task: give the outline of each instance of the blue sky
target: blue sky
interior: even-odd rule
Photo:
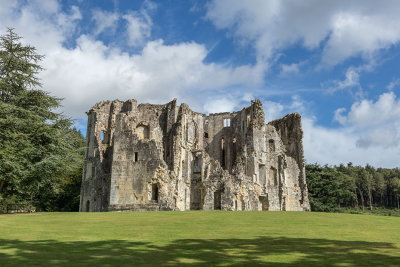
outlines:
[[[56,96],[64,98],[62,112],[76,120],[76,126],[84,131],[86,124],[86,111],[98,101],[117,99],[123,100],[134,98],[140,102],[165,103],[176,97],[180,103],[186,102],[194,110],[206,113],[238,110],[248,105],[252,98],[262,99],[268,122],[292,112],[299,112],[303,119],[305,156],[308,163],[335,164],[351,162],[363,165],[369,163],[376,167],[400,167],[400,70],[400,1],[332,1],[306,0],[236,1],[232,0],[208,1],[152,1],[26,0],[22,1],[0,0],[0,32],[4,34],[6,27],[13,27],[26,43],[32,44],[46,57],[43,63],[45,70],[40,75],[45,90]]]

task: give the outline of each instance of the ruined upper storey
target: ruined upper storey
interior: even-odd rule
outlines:
[[[252,101],[251,106],[234,113],[203,114],[192,111],[186,104],[177,105],[175,100],[163,105],[137,104],[137,100],[119,101],[103,101],[98,103],[88,112],[87,145],[83,175],[80,207],[81,211],[129,210],[188,210],[192,209],[259,210],[308,210],[309,206],[305,176],[302,140],[301,117],[296,113],[266,124],[262,104],[259,100]]]

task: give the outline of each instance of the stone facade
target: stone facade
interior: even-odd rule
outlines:
[[[97,103],[88,113],[87,144],[81,190],[80,211],[162,210],[278,210],[297,211],[310,210],[309,206],[302,141],[301,116],[296,113],[288,115],[281,119],[266,124],[262,104],[259,100],[252,101],[251,106],[237,112],[206,115],[192,111],[186,104],[177,105],[176,99],[164,105],[142,104],[137,105],[137,100],[120,101],[116,100]]]

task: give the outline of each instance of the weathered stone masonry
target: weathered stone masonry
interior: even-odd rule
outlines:
[[[137,105],[137,100],[120,101],[116,100],[97,103],[88,113],[87,144],[81,190],[80,211],[155,210],[285,210],[296,211],[309,210],[302,141],[301,116],[296,113],[288,115],[281,119],[266,124],[262,104],[259,100],[252,101],[251,106],[237,112],[206,115],[192,111],[186,104],[177,105],[176,99],[164,105],[143,104]]]

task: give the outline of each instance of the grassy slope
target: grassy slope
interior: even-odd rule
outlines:
[[[196,212],[93,213],[41,213],[30,215],[0,215],[0,266],[47,265],[51,264],[68,266],[107,265],[174,265],[178,264],[219,265],[253,265],[258,264],[278,266],[317,266],[360,266],[365,265],[378,266],[400,266],[400,217],[392,217],[320,213],[284,212]]]

